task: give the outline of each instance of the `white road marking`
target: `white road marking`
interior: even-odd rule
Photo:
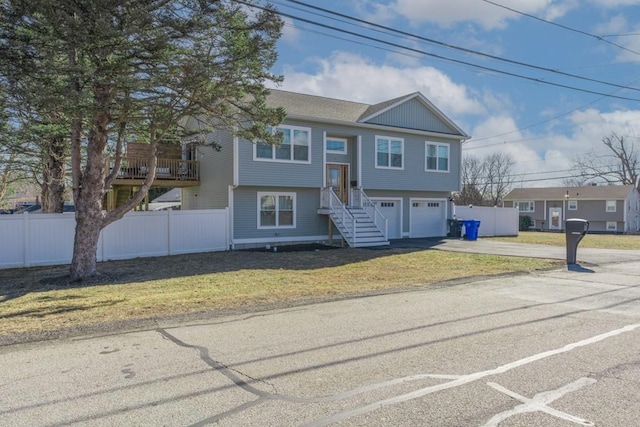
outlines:
[[[559,389],[538,393],[531,399],[522,396],[495,383],[491,382],[487,384],[497,390],[523,403],[510,410],[500,413],[491,418],[483,427],[497,427],[503,421],[512,416],[523,413],[540,411],[567,421],[586,426],[595,426],[592,422],[580,418],[549,407],[546,405],[571,392],[576,391],[584,387],[595,383],[596,379],[586,378],[581,378]]]
[[[491,376],[504,373],[519,367],[550,357],[560,354],[569,352],[577,348],[588,346],[615,336],[640,328],[640,323],[636,323],[582,340],[568,344],[560,348],[543,352],[488,370],[460,376],[459,378],[440,384],[423,388],[412,392],[381,400],[364,406],[341,412],[325,418],[319,419],[305,425],[305,427],[321,427],[342,421],[355,416],[365,414],[389,406],[418,398],[441,391],[461,386]]]

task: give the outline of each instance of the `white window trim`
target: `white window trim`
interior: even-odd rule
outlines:
[[[449,173],[450,171],[451,160],[450,151],[450,144],[446,143],[442,143],[427,141],[425,141],[425,151],[424,155],[425,169],[426,172]],[[437,168],[438,162],[439,157],[436,157],[436,169],[429,169],[427,165],[428,165],[427,155],[428,151],[428,145],[432,145],[436,146],[436,156],[439,147],[447,147],[447,170],[441,170]]]
[[[573,211],[578,210],[578,201],[576,200],[569,200],[567,203],[567,210],[571,210]],[[574,203],[575,204],[573,208],[572,207],[572,203]]]
[[[617,222],[615,221],[606,221],[606,227],[605,225],[606,231],[617,231]],[[610,229],[610,225],[613,225],[612,229],[611,227]]]
[[[404,170],[404,138],[393,137],[378,135],[375,136],[374,161],[374,165],[376,169],[402,170]],[[401,167],[395,167],[390,165],[391,163],[391,151],[389,151],[389,164],[390,166],[379,166],[377,161],[378,159],[378,139],[384,139],[388,140],[391,145],[391,141],[397,141],[401,142]],[[389,150],[392,148],[389,145]]]
[[[296,192],[257,192],[257,229],[292,229],[296,228],[297,207],[296,196]],[[293,225],[287,225],[283,226],[279,225],[271,226],[264,226],[260,225],[261,203],[261,198],[264,196],[276,196],[276,220],[277,222],[279,209],[278,202],[278,196],[288,196],[292,197],[293,207]]]
[[[535,201],[515,201],[513,206],[517,208],[519,213],[535,213]],[[530,210],[524,211],[520,210],[520,204],[524,204],[525,203],[529,204],[532,209]]]
[[[290,129],[292,133],[292,148],[291,153],[292,159],[276,159],[276,145],[271,145],[272,153],[272,158],[257,157],[257,142],[253,144],[253,160],[257,161],[278,163],[299,164],[310,164],[312,156],[312,144],[311,129],[312,128],[286,125],[281,125],[273,128],[274,134],[279,129]],[[306,131],[308,136],[308,160],[304,161],[302,160],[293,160],[294,153],[293,134],[294,130],[299,130]]]
[[[331,137],[327,137],[325,140],[325,147],[326,153],[328,153],[346,155],[348,151],[348,139],[344,138]],[[327,141],[329,140],[340,141],[344,142],[344,151],[335,150],[331,150],[327,148],[326,149]]]
[[[617,204],[615,200],[607,200],[605,203],[605,211],[609,213],[615,213],[617,210]],[[612,205],[609,204],[612,203],[613,205],[613,209],[611,210],[608,208]]]

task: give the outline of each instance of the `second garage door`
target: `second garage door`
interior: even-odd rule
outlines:
[[[446,203],[444,200],[432,199],[412,199],[410,202],[410,237],[441,237],[446,235]]]

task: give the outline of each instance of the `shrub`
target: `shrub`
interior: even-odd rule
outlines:
[[[531,226],[533,225],[533,221],[531,217],[529,216],[520,216],[519,219],[519,231],[528,231]]]

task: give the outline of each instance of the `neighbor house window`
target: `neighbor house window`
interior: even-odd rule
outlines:
[[[609,231],[617,231],[617,222],[611,221],[607,221],[606,224],[606,230]]]
[[[569,202],[568,200],[568,205],[567,209],[570,210],[577,210],[578,208],[578,202],[574,200],[570,200]]]
[[[515,202],[513,206],[519,210],[519,212],[534,212],[534,207],[535,205],[533,201],[519,201],[521,202]]]
[[[403,169],[403,154],[404,140],[402,139],[377,136],[376,139],[376,168]]]
[[[439,144],[427,142],[426,145],[426,152],[425,169],[429,171],[449,172],[449,144]]]
[[[342,138],[326,138],[326,150],[328,153],[347,154],[347,140]]]
[[[282,142],[278,145],[272,145],[259,141],[255,144],[254,153],[254,160],[260,160],[284,162],[289,162],[310,163],[311,129],[291,126],[281,126],[273,128],[273,132],[280,132],[282,135]]]
[[[606,212],[616,212],[616,201],[614,200],[610,200],[606,201]]]
[[[295,210],[296,202],[295,193],[272,193],[258,192],[258,228],[295,228]]]

